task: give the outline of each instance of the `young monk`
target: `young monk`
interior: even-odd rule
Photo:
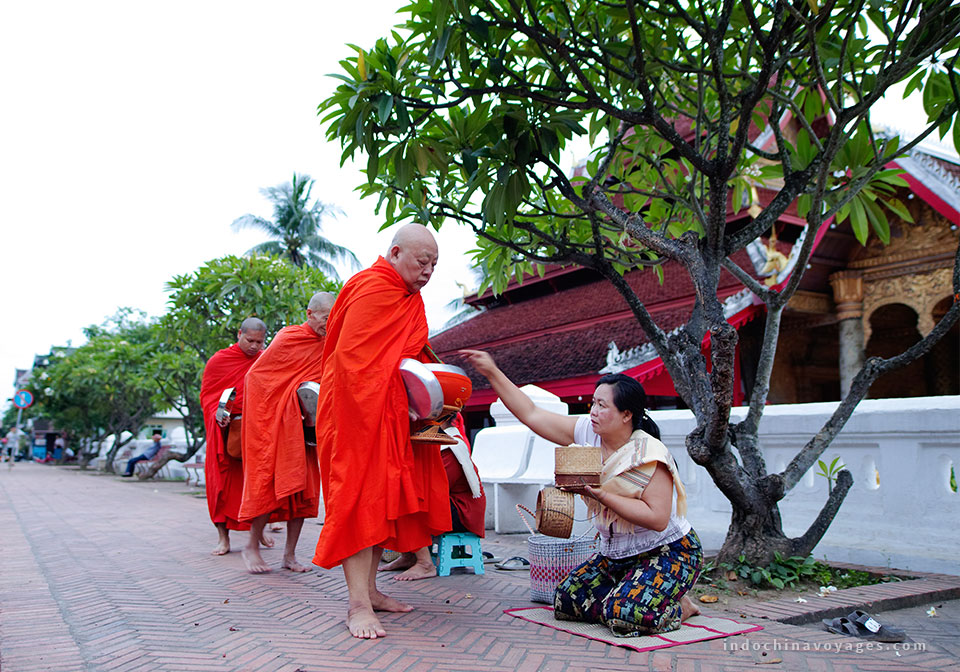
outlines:
[[[411,224],[399,229],[385,256],[347,281],[330,316],[318,410],[318,447],[326,516],[313,563],[329,569],[342,563],[349,593],[346,623],[354,637],[374,639],[387,634],[374,611],[407,612],[413,608],[381,593],[375,584],[377,564],[383,546],[405,553],[428,546],[432,536],[450,529],[449,493],[439,450],[435,444],[411,445],[408,401],[399,369],[401,358],[419,358],[427,342],[428,330],[420,289],[430,280],[439,255],[433,235],[423,226]]]
[[[260,356],[266,336],[266,324],[257,317],[249,317],[241,323],[236,343],[215,353],[205,365],[201,386],[200,399],[204,415],[206,432],[205,483],[209,514],[218,532],[218,543],[211,554],[224,555],[230,551],[229,530],[249,530],[251,525],[238,520],[243,487],[243,470],[241,460],[230,457],[226,452],[224,443],[224,427],[228,426],[232,417],[242,416],[244,376]],[[236,394],[228,417],[218,418],[217,411],[221,394],[227,388],[234,388]],[[274,542],[264,535],[260,540],[265,546],[272,547]]]
[[[296,393],[301,383],[320,380],[322,376],[322,358],[327,319],[334,301],[334,295],[319,291],[309,300],[306,323],[283,328],[249,371],[245,380],[245,407],[242,425],[242,446],[244,479],[243,496],[239,514],[241,520],[251,521],[251,538],[243,553],[243,558],[250,573],[270,572],[256,542],[268,521],[287,521],[287,530],[282,566],[296,573],[310,570],[296,560],[295,553],[304,519],[318,516],[320,481],[315,447],[306,445],[300,408]]]

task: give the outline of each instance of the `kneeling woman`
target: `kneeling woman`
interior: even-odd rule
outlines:
[[[584,498],[600,537],[600,552],[570,573],[557,587],[554,603],[556,619],[606,624],[616,636],[647,635],[679,629],[681,621],[700,612],[686,594],[698,578],[702,565],[702,550],[698,537],[684,517],[687,499],[672,456],[659,439],[659,429],[645,411],[646,396],[640,383],[623,374],[608,375],[598,379],[589,417],[564,416],[539,408],[500,371],[487,353],[465,349],[461,353],[487,380],[509,410],[524,424],[546,440],[559,444],[600,445],[604,462],[600,488],[586,487],[578,491]]]

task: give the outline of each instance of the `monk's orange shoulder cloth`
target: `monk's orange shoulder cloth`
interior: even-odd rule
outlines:
[[[428,329],[420,292],[410,294],[398,273],[381,256],[374,265],[351,278],[340,293],[328,321],[323,376],[320,393],[317,434],[325,513],[325,520],[313,563],[329,569],[362,549],[380,544],[403,553],[427,546],[432,536],[451,529],[446,477],[436,444],[411,444],[407,398],[398,367],[402,357],[417,358],[427,341]]]
[[[248,520],[267,513],[274,513],[270,520],[316,517],[319,505],[319,477],[315,450],[305,448],[302,420],[295,390],[305,381],[319,381],[322,376],[323,339],[305,324],[283,328],[248,372],[245,381],[242,439],[244,481],[240,520]]]
[[[229,530],[249,530],[249,523],[240,523],[238,517],[242,494],[243,473],[240,461],[232,459],[225,453],[222,428],[216,423],[215,416],[221,394],[226,388],[235,388],[236,396],[231,408],[233,414],[242,414],[244,376],[259,356],[259,352],[252,357],[245,354],[236,343],[213,354],[204,369],[200,394],[206,429],[205,484],[208,507],[212,522],[225,524]]]

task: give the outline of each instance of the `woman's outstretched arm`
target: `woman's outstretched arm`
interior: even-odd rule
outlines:
[[[559,445],[567,445],[574,442],[574,430],[577,421],[576,417],[557,414],[538,407],[534,404],[532,400],[511,381],[506,376],[496,365],[492,357],[486,352],[474,350],[461,350],[457,352],[463,355],[471,365],[490,382],[491,386],[505,405],[521,422],[543,438]]]

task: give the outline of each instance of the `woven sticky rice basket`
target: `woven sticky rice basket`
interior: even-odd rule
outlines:
[[[521,513],[521,509],[530,513],[526,508],[518,504],[517,509],[518,513],[531,532],[531,536],[527,539],[528,549],[528,559],[530,563],[530,601],[553,604],[555,591],[560,582],[573,570],[580,566],[598,551],[598,544],[594,530],[589,530],[586,535],[576,539],[561,539],[535,533]]]
[[[555,481],[557,486],[588,485],[592,487],[599,487],[602,468],[602,456],[600,447],[573,444],[566,446],[555,446]]]
[[[572,529],[575,505],[575,496],[571,493],[562,491],[552,487],[545,487],[538,493],[535,517],[536,530],[547,536],[562,538],[569,538]]]

